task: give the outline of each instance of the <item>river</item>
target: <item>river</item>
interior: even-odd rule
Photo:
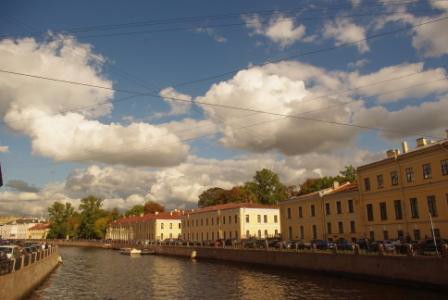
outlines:
[[[297,271],[215,261],[192,260],[184,258],[153,256],[132,257],[121,255],[116,251],[97,249],[60,247],[63,262],[33,294],[30,298],[34,300],[40,299],[182,299],[343,299],[441,299],[446,295],[426,290],[372,283],[330,276],[311,274],[305,271]]]

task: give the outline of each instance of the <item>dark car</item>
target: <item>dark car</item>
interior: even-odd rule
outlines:
[[[434,239],[425,239],[415,245],[415,248],[418,254],[423,254],[431,252],[436,252],[436,248],[439,253],[442,249],[442,245],[447,243],[447,241],[446,240],[438,239],[435,240],[436,244],[434,243]]]
[[[311,243],[315,249],[322,250],[326,250],[330,249],[331,244],[327,241],[323,240],[312,240]]]
[[[336,246],[338,250],[347,251],[352,251],[353,249],[353,243],[343,239],[339,239],[341,240],[336,241]]]

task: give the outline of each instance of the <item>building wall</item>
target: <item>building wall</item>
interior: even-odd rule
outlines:
[[[448,238],[448,175],[442,175],[441,161],[448,160],[448,151],[437,145],[433,145],[388,159],[358,168],[358,181],[360,189],[361,216],[365,222],[365,235],[376,239],[397,238],[399,235],[417,240],[432,236],[431,223],[429,212],[428,197],[433,195],[438,213],[432,217],[434,228],[444,238]],[[431,178],[425,179],[423,175],[423,164],[429,164],[431,168]],[[412,216],[411,203],[412,198],[416,199],[418,210],[418,216]],[[406,172],[407,168],[412,168],[414,176],[413,180],[408,182]],[[390,172],[398,172],[398,182],[393,186]],[[367,205],[371,205],[373,210],[373,220],[369,220],[367,213]],[[395,212],[396,201],[400,201],[401,207],[401,216]],[[378,186],[377,175],[382,175],[384,180],[383,186]],[[366,189],[365,178],[370,178],[370,190]],[[386,214],[381,215],[380,205],[386,206]]]
[[[126,222],[117,222],[109,224],[106,234],[106,239],[127,241],[134,240],[162,240],[170,238],[177,239],[181,234],[181,219],[159,219],[155,218],[153,219],[145,220],[145,219]]]
[[[219,239],[234,239],[238,240],[248,238],[247,231],[251,237],[257,237],[261,238],[272,237],[276,234],[280,234],[280,229],[279,210],[275,208],[243,208],[239,207],[237,208],[200,212],[202,211],[193,212],[185,215],[182,219],[182,235],[183,239],[193,241],[213,241]],[[249,222],[246,221],[246,215],[249,216]]]

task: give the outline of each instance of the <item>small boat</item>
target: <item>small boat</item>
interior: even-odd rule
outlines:
[[[143,252],[141,250],[134,248],[123,248],[118,251],[122,254],[127,255],[139,255]]]
[[[150,249],[142,249],[141,251],[141,255],[151,255],[155,254],[155,251]]]

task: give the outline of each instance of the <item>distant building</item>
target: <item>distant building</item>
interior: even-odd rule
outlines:
[[[28,229],[28,238],[31,239],[46,239],[47,236],[50,229],[50,224],[46,223],[40,223],[33,226]]]
[[[249,203],[229,203],[196,209],[185,213],[182,217],[182,236],[184,240],[201,242],[208,241],[214,241],[220,239],[233,239],[238,240],[250,238],[257,238],[261,239],[278,236],[280,235],[280,223],[279,208],[272,206]]]
[[[170,212],[163,212],[159,213],[125,217],[110,223],[107,229],[106,235],[106,239],[117,241],[138,241],[155,240],[176,239],[180,237],[181,233],[181,212],[177,211]]]
[[[12,221],[0,226],[0,235],[2,239],[18,239],[23,240],[29,238],[29,229],[35,225],[41,223],[45,221],[44,219],[28,218],[22,218],[24,219],[19,219]]]
[[[435,237],[448,237],[448,139],[437,142],[430,142],[423,138],[419,138],[415,149],[409,150],[406,142],[402,143],[402,153],[398,150],[387,150],[386,158],[372,163],[361,166],[357,169],[358,183],[360,190],[360,201],[362,208],[362,214],[365,224],[364,229],[367,237],[378,240],[410,237],[414,240],[420,240],[426,237],[432,237],[431,218]]]

